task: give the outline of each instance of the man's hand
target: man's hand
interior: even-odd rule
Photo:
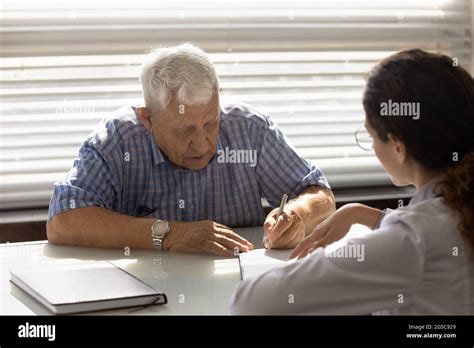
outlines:
[[[318,186],[309,186],[297,197],[291,200],[285,207],[281,217],[276,221],[277,209],[272,210],[267,217],[264,224],[264,232],[268,237],[265,248],[276,248],[285,249],[293,248],[313,231],[314,227],[335,211],[335,199],[330,189]]]
[[[339,240],[345,236],[350,229],[353,223],[347,208],[342,207],[321,223],[316,226],[313,232],[302,241],[295,249],[289,257],[291,259],[297,257],[298,259],[307,256],[311,251],[320,247],[324,247],[327,245]]]
[[[301,216],[288,205],[277,220],[276,218],[279,208],[272,210],[267,217],[264,224],[264,233],[267,235],[266,248],[284,249],[290,249],[295,247],[298,243],[302,241],[305,236],[305,226],[301,217]]]
[[[228,227],[209,220],[204,221],[188,222],[170,221],[170,231],[163,240],[163,249],[166,250],[181,252],[200,252],[211,253],[229,257],[235,256],[240,252],[246,252],[255,246],[251,243],[234,232]]]
[[[324,247],[343,238],[348,232],[353,224],[360,223],[370,228],[372,228],[380,216],[381,212],[380,210],[359,204],[347,204],[339,209],[322,222],[315,227],[314,231],[303,240],[295,249],[290,256],[290,259],[297,257],[298,259],[306,256],[314,250],[320,247]]]

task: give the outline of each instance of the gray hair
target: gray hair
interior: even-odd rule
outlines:
[[[188,105],[199,105],[206,104],[218,90],[219,82],[213,63],[206,54],[200,48],[188,43],[179,46],[158,48],[153,50],[146,56],[141,69],[140,80],[142,85],[143,95],[145,102],[145,106],[154,112],[158,112],[167,108],[174,94],[178,103]]]

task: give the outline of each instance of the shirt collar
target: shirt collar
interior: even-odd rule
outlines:
[[[154,166],[166,162],[165,158],[155,141],[151,133],[151,132],[146,129],[147,135],[149,137],[150,145],[152,149],[152,158],[153,164]],[[131,106],[131,107],[135,114],[135,116],[140,124],[142,123],[137,114],[137,110],[138,106]]]
[[[219,107],[220,110],[219,113],[219,127],[217,143],[217,149],[216,154],[218,150],[223,150],[223,144],[222,146],[221,136],[223,129],[223,119],[224,121],[223,115],[225,115],[225,111],[221,105]]]
[[[155,166],[166,162],[166,160],[158,145],[152,135],[148,130],[148,134],[152,149],[152,155],[153,165]]]
[[[220,127],[217,139],[216,152],[217,154],[217,151],[225,149],[224,148],[222,144],[220,131],[221,129]]]
[[[431,179],[421,187],[411,199],[409,203],[409,205],[417,204],[417,203],[430,199],[434,198],[440,195],[440,194],[439,190],[435,190],[435,185],[438,180],[439,180],[439,176]]]

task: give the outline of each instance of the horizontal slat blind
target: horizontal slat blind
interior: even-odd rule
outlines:
[[[47,206],[54,181],[62,179],[72,163],[80,144],[99,121],[123,105],[141,103],[141,95],[138,74],[143,52],[154,46],[193,42],[209,52],[220,76],[224,99],[232,99],[247,102],[272,115],[301,154],[322,168],[333,187],[351,187],[389,184],[389,179],[372,153],[364,152],[355,145],[353,133],[364,121],[361,99],[364,84],[363,75],[380,59],[400,49],[419,47],[452,55],[468,68],[471,60],[471,9],[469,0],[441,1],[257,1],[96,1],[84,0],[80,2],[5,0],[2,9],[0,76],[1,113],[0,118],[0,209]]]

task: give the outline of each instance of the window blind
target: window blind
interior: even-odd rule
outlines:
[[[1,8],[0,109],[0,208],[47,207],[54,182],[64,178],[71,165],[81,143],[100,120],[111,115],[118,107],[142,102],[138,75],[143,53],[155,46],[193,42],[209,53],[217,68],[223,90],[222,97],[249,103],[272,116],[301,154],[322,168],[333,188],[388,185],[390,181],[373,154],[359,149],[355,143],[354,132],[363,123],[364,115],[361,100],[364,83],[363,75],[379,60],[401,49],[418,47],[455,56],[465,68],[470,68],[472,47],[471,38],[471,0],[351,1],[199,1],[98,1],[84,0],[74,3],[62,1],[4,0]]]

